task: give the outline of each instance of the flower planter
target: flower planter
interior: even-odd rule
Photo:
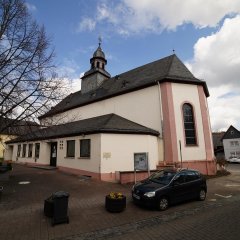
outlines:
[[[122,212],[126,207],[126,195],[125,197],[123,194],[121,198],[111,198],[108,194],[105,198],[105,206],[106,210],[109,210],[107,211],[115,213],[120,212]]]

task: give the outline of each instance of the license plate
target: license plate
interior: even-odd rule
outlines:
[[[139,200],[140,198],[140,196],[139,196],[134,193],[133,192],[133,197]]]

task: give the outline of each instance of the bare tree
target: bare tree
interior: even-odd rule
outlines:
[[[26,7],[24,0],[0,0],[0,128],[0,132],[22,121],[35,121],[38,116],[46,112],[51,106],[64,97],[62,89],[64,82],[55,74],[55,67],[52,62],[54,55],[53,50],[50,49],[50,42],[46,35],[44,27],[39,25],[33,20]],[[8,121],[8,124],[1,124],[5,118],[11,118],[15,121]]]

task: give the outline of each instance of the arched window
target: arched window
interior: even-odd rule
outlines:
[[[186,145],[196,145],[197,142],[196,141],[195,123],[194,119],[193,108],[191,104],[185,103],[183,106],[183,118],[184,122],[185,138]]]

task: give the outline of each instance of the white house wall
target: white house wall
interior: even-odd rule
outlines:
[[[237,157],[240,157],[239,152],[240,154],[240,138],[235,138],[233,139],[223,139],[223,142],[225,157],[228,161],[229,159],[232,155],[233,155]],[[238,145],[236,145],[232,146],[231,143],[232,142],[238,142]],[[235,154],[230,154],[233,153]]]
[[[198,89],[196,85],[181,84],[172,84],[173,97],[174,111],[175,115],[177,140],[177,144],[179,144],[179,140],[181,141],[182,151],[182,157],[183,161],[193,160],[206,159],[205,144],[203,131],[202,116],[201,110],[199,102],[199,98]],[[197,146],[186,146],[185,144],[184,127],[182,109],[182,105],[187,102],[193,106],[194,111],[195,123],[196,126]],[[180,148],[178,145],[178,159],[180,159]]]

